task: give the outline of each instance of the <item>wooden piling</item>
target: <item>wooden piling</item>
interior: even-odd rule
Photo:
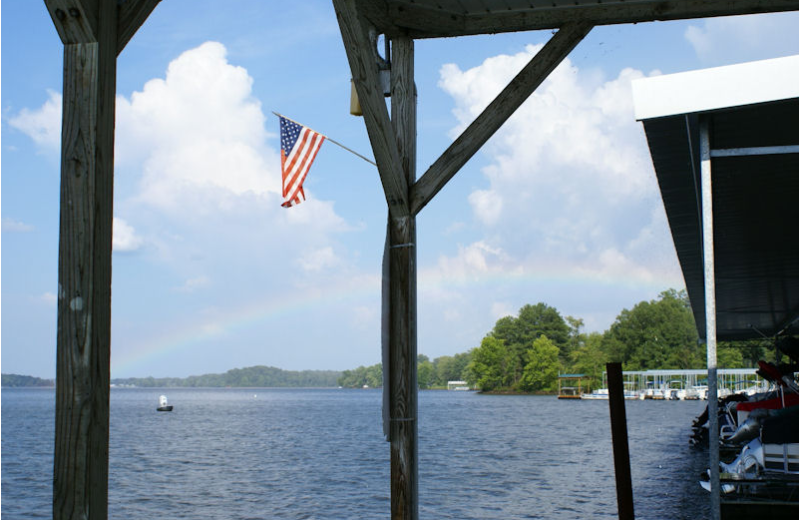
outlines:
[[[621,363],[607,363],[607,369],[610,413],[615,474],[617,492],[618,514],[620,520],[634,520],[634,513],[629,452],[622,372]]]

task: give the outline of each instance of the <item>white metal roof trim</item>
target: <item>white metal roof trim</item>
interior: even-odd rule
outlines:
[[[800,93],[800,56],[785,57],[674,74],[639,79],[632,82],[636,120],[640,120],[683,114],[688,114],[739,106],[796,98]]]

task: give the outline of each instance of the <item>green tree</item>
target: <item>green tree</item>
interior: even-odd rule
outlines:
[[[661,293],[658,300],[640,302],[630,310],[624,309],[604,335],[603,346],[609,361],[623,362],[625,370],[667,369],[684,369],[702,366],[702,355],[692,314],[685,291],[669,290]]]
[[[472,351],[472,359],[469,366],[470,376],[468,380],[484,391],[490,391],[510,386],[509,368],[510,354],[503,341],[491,336],[487,336],[482,341],[481,346]]]
[[[717,350],[717,366],[720,368],[744,368],[744,361],[741,350],[729,345],[724,345],[720,343]]]
[[[607,362],[606,355],[602,348],[603,340],[603,335],[599,333],[595,332],[585,336],[585,339],[579,347],[571,352],[570,357],[572,363],[568,371],[571,373],[580,373],[588,376],[590,387],[594,389],[600,388],[602,384],[602,375]]]
[[[504,341],[511,357],[509,365],[510,386],[516,385],[522,377],[527,360],[527,352],[533,342],[541,336],[547,336],[558,349],[567,349],[570,332],[569,327],[556,309],[543,303],[538,303],[534,305],[526,304],[520,310],[517,318],[511,317],[504,317],[497,321],[491,335],[496,338]]]
[[[467,370],[471,357],[469,352],[456,354],[453,356],[441,356],[433,361],[435,372],[434,381],[434,385],[443,387],[446,386],[448,381],[463,380],[467,380]]]
[[[556,390],[559,372],[560,372],[559,348],[543,334],[533,342],[526,355],[527,360],[522,377],[517,388],[524,391],[531,392],[543,391],[551,392]]]
[[[382,370],[382,364],[378,363],[369,367],[361,366],[353,370],[345,370],[338,379],[339,386],[354,388],[361,388],[366,385],[372,388],[382,387],[382,381],[383,377]]]
[[[569,327],[568,338],[565,344],[561,346],[559,355],[563,365],[567,365],[572,358],[572,353],[579,349],[585,340],[585,335],[581,331],[584,325],[584,321],[579,318],[575,318],[571,316],[567,316],[565,320]]]
[[[431,387],[434,381],[434,377],[435,373],[434,366],[427,356],[420,354],[418,355],[417,372],[418,387],[421,389],[427,389]]]

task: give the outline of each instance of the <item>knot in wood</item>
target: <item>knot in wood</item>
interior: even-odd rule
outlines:
[[[70,16],[74,17],[75,18],[79,18],[81,15],[81,13],[79,9],[72,7],[74,8],[70,8],[69,11]]]
[[[62,22],[63,22],[66,17],[66,13],[61,9],[56,9],[55,11],[55,15],[58,20]]]

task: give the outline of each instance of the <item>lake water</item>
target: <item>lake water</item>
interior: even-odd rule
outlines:
[[[110,519],[373,519],[389,517],[389,444],[382,439],[380,390],[291,389],[111,389],[109,512]],[[419,517],[429,519],[562,519],[616,518],[616,495],[607,401],[566,401],[546,396],[489,396],[468,392],[424,391],[419,394]],[[703,411],[704,401],[630,401],[626,403],[636,517],[640,519],[696,519],[708,517],[708,497],[696,481],[707,465],[707,455],[688,446],[692,419]],[[2,516],[5,520],[51,518],[54,417],[53,389],[2,389]],[[171,413],[155,412],[159,395],[165,392],[176,409]]]

